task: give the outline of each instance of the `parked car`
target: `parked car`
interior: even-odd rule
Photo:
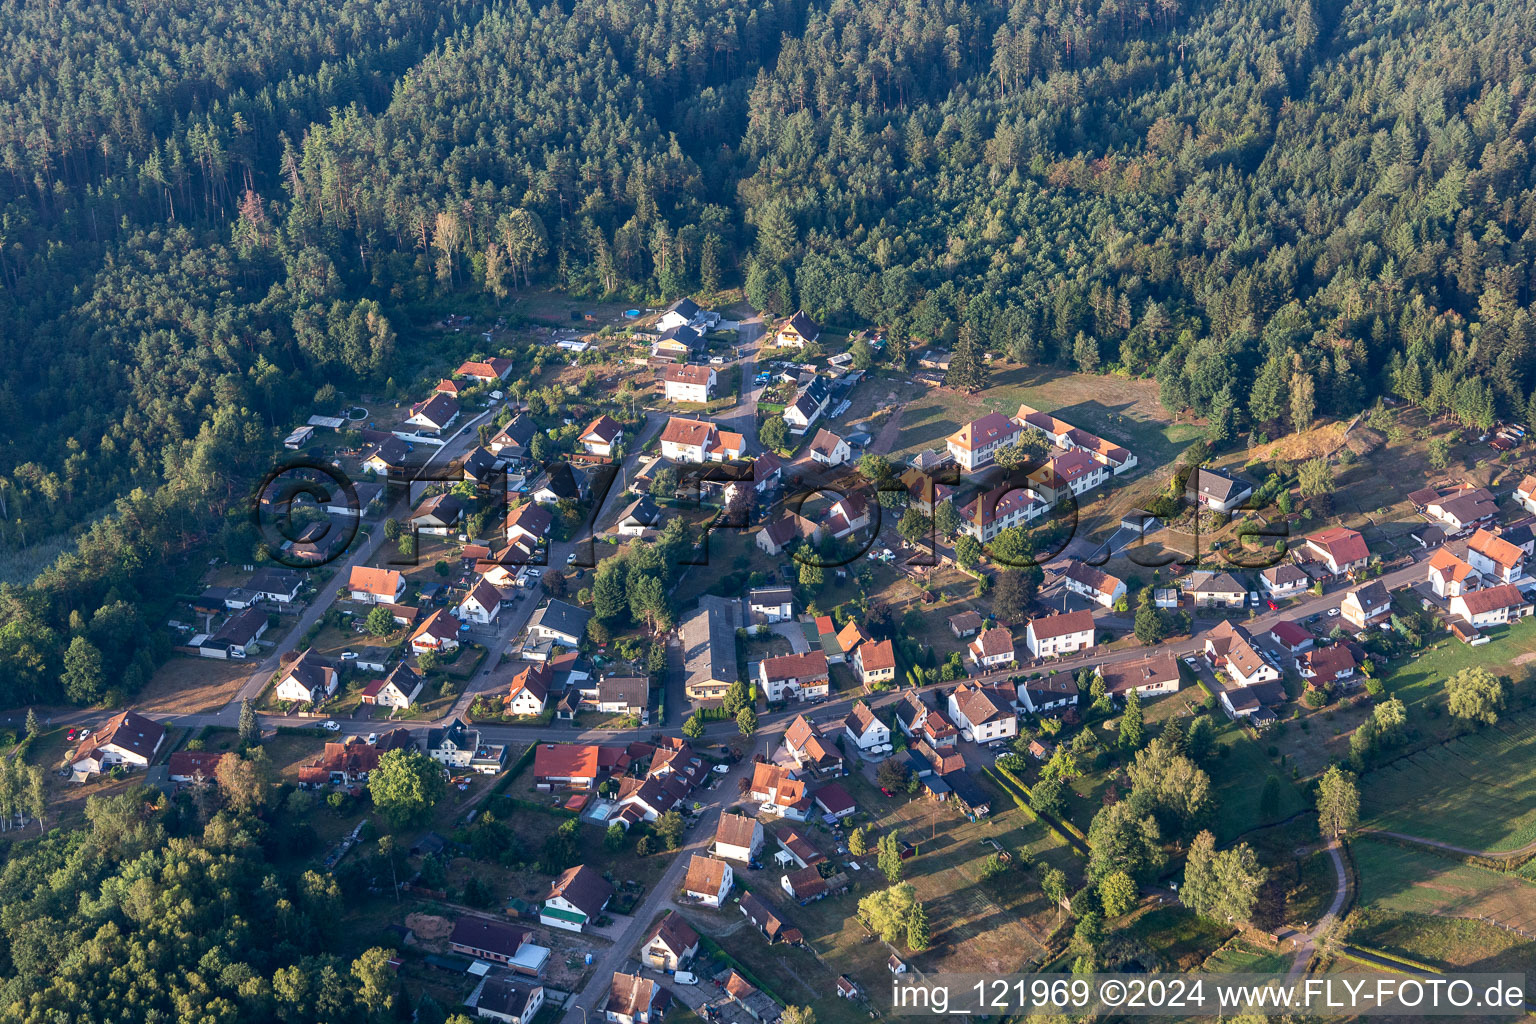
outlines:
[[[319,724],[320,728],[326,731],[333,732],[340,732],[341,726],[333,720],[327,720]]]

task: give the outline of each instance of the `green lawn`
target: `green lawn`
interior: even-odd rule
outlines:
[[[1300,790],[1266,756],[1261,740],[1255,741],[1236,724],[1217,714],[1213,719],[1222,725],[1217,737],[1221,753],[1208,767],[1216,806],[1216,816],[1212,827],[1220,842],[1225,843],[1252,829],[1279,822],[1305,809],[1309,805]],[[1280,779],[1277,809],[1269,815],[1263,814],[1261,805],[1266,778],[1271,775]]]
[[[1492,638],[1489,644],[1471,647],[1451,638],[1443,639],[1419,656],[1398,664],[1384,682],[1388,691],[1409,705],[1410,716],[1418,717],[1421,728],[1424,723],[1422,716],[1432,708],[1444,709],[1444,680],[1463,668],[1481,666],[1496,674],[1510,674],[1518,681],[1529,673],[1523,666],[1532,659],[1521,657],[1536,652],[1536,619],[1526,618],[1510,626],[1490,629],[1485,632]],[[1451,724],[1448,720],[1440,719],[1446,728]]]
[[[1252,973],[1256,974],[1283,973],[1288,970],[1292,962],[1292,957],[1280,953],[1268,951],[1239,937],[1233,939],[1213,954],[1201,968],[1207,973]]]
[[[1369,825],[1476,849],[1498,851],[1517,848],[1536,839],[1536,712],[1524,712],[1442,745],[1436,745],[1367,773],[1361,781],[1361,817]]]

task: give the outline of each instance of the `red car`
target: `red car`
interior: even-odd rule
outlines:
[[[77,735],[77,728],[71,727],[67,733],[67,741],[71,742],[75,740]]]
[[[1266,603],[1270,611],[1278,611],[1278,607],[1273,600],[1267,600]]]
[[[893,796],[892,792],[886,787],[881,787],[881,791],[885,796],[889,797]]]

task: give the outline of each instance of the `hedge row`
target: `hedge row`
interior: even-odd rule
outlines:
[[[1084,847],[1088,846],[1087,838],[1078,828],[1068,821],[1063,820],[1057,821],[1050,819],[1045,819],[1049,823],[1076,838]],[[999,764],[994,764],[995,769],[1022,792],[1027,799],[1031,794],[1030,788],[1008,769]]]
[[[1069,822],[1061,822],[1038,813],[1029,804],[1029,789],[1012,774],[1002,767],[995,765],[983,770],[1007,793],[1032,821],[1037,821],[1053,831],[1075,852],[1082,853],[1088,848],[1086,838]]]

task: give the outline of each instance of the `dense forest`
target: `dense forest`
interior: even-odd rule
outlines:
[[[965,337],[1027,364],[1156,377],[1166,407],[1208,417],[1224,434],[1273,437],[1392,395],[1470,425],[1531,413],[1536,331],[1531,323],[1535,8],[1516,2],[1061,0],[633,0],[268,2],[232,9],[121,0],[0,1],[0,361],[0,549],[71,541],[36,581],[0,590],[0,701],[58,699],[70,649],[101,655],[118,690],[132,693],[163,654],[155,625],[173,565],[204,544],[238,547],[246,467],[261,465],[296,414],[335,409],[336,394],[407,394],[423,370],[408,327],[450,302],[506,303],[528,286],[654,301],[741,285],[760,308],[885,326],[898,364],[921,342]]]

